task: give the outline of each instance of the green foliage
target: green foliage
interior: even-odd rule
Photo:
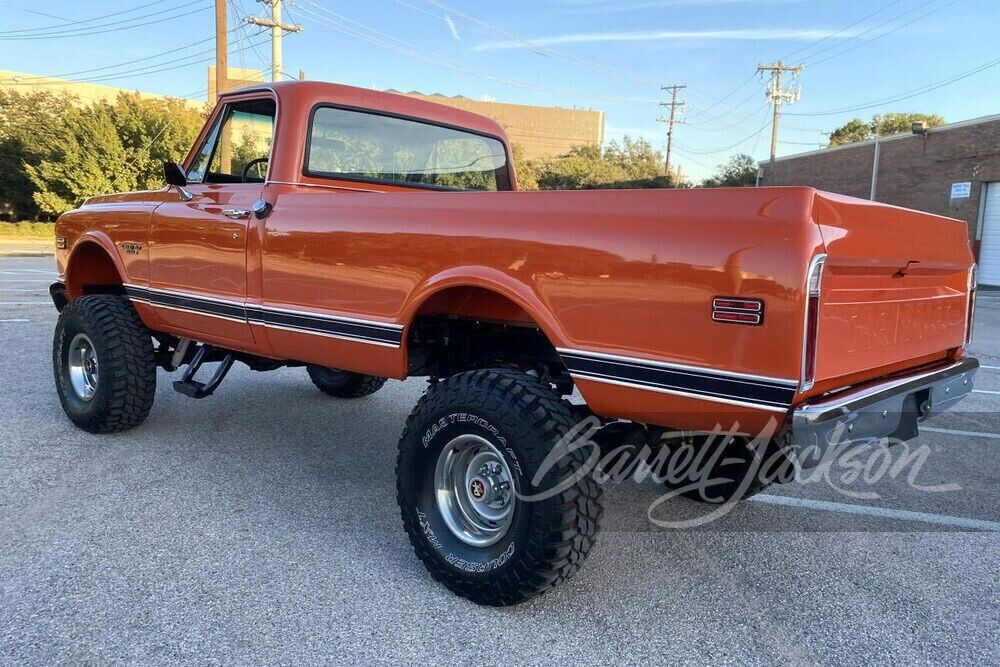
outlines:
[[[36,137],[36,141],[42,146],[45,157],[36,165],[26,165],[27,174],[35,188],[34,201],[42,213],[55,215],[78,205],[88,197],[117,189],[126,190],[135,188],[135,173],[128,170],[128,154],[115,128],[110,105],[102,102],[83,108],[71,107],[61,116],[59,124]]]
[[[718,166],[717,171],[702,183],[702,187],[751,187],[756,185],[757,175],[757,162],[748,154],[736,154],[726,163]]]
[[[870,122],[855,118],[838,128],[831,134],[829,146],[836,146],[891,135],[910,132],[914,122],[922,121],[929,128],[945,124],[945,119],[939,115],[916,113],[903,113],[894,112],[881,115],[875,115]]]
[[[0,89],[0,215],[24,218],[55,216],[82,203],[87,197],[108,192],[142,188],[151,189],[162,187],[162,161],[180,161],[186,155],[209,109],[195,110],[178,99],[145,99],[134,93],[121,93],[114,103],[97,102],[82,107],[74,96],[41,92],[24,94]]]
[[[514,157],[520,189],[600,189],[623,188],[658,188],[673,187],[672,182],[663,175],[663,155],[652,148],[647,141],[625,136],[621,144],[613,141],[603,148],[596,146],[576,146],[564,155],[538,160],[524,160],[520,147],[514,145]]]
[[[45,150],[37,140],[37,136],[48,128],[56,126],[62,113],[72,105],[72,98],[48,93],[24,95],[0,87],[0,214],[18,218],[34,218],[39,212],[33,198],[34,188],[25,169],[26,165],[37,166],[45,156]]]
[[[184,101],[171,98],[144,98],[136,93],[121,93],[111,108],[112,117],[121,142],[127,153],[137,188],[156,189],[163,186],[163,161],[181,162],[191,147],[210,110],[207,105],[199,111],[192,110]]]
[[[21,221],[23,222],[10,223],[0,222],[0,238],[31,239],[53,240],[55,233],[55,224],[50,222],[33,222]]]

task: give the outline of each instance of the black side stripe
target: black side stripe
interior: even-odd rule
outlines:
[[[246,310],[248,320],[252,323],[276,326],[312,333],[325,334],[373,342],[385,343],[397,346],[401,344],[402,330],[371,324],[333,318],[275,311],[252,306],[248,306]]]
[[[218,301],[185,294],[171,293],[134,286],[126,286],[126,293],[131,299],[162,307],[173,308],[249,323],[276,327],[313,334],[332,336],[347,339],[400,347],[402,340],[402,327],[303,313],[294,313],[253,305],[245,305],[234,302]]]
[[[711,398],[744,402],[775,408],[786,408],[790,406],[796,392],[796,387],[784,382],[764,379],[737,377],[699,370],[668,367],[662,365],[646,363],[639,359],[619,360],[589,355],[584,352],[560,351],[570,373],[586,378],[610,380],[656,389],[661,389]]]

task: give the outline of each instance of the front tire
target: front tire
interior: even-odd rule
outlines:
[[[151,337],[129,301],[117,295],[93,295],[74,299],[61,311],[56,327],[53,345],[53,366],[57,390],[64,412],[77,427],[92,433],[104,433],[127,430],[141,424],[150,412],[155,395],[156,368]]]
[[[387,379],[382,377],[360,374],[336,369],[313,365],[308,365],[307,370],[308,374],[314,385],[325,394],[339,398],[358,398],[370,395],[378,391],[386,383]]]
[[[602,489],[590,475],[578,475],[592,451],[587,447],[563,454],[545,473],[537,486],[531,482],[555,444],[576,424],[570,411],[555,391],[527,374],[508,370],[483,370],[463,373],[433,384],[411,413],[399,445],[397,464],[397,496],[403,523],[414,550],[434,578],[459,595],[480,604],[497,606],[514,604],[543,593],[571,577],[579,569],[594,544],[602,511]]]

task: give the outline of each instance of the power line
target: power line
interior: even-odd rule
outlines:
[[[623,76],[641,83],[659,83],[656,79],[646,76],[572,55],[538,43],[534,41],[467,14],[439,0],[425,0],[423,1],[459,18],[467,24],[472,24],[472,29],[484,34],[483,30],[499,35],[507,39],[521,43],[534,53],[542,55],[597,71],[617,76]],[[396,0],[396,2],[429,15],[434,15],[414,5],[406,0]]]
[[[330,19],[296,2],[290,4],[312,16],[314,20],[337,31],[408,56],[467,74],[483,78],[506,85],[522,88],[553,95],[607,102],[654,104],[659,100],[652,99],[596,95],[548,87],[497,75],[491,72],[472,67],[444,58],[410,43],[333,12],[311,0],[303,0],[310,5],[335,18]]]
[[[103,71],[169,56],[176,59],[178,52],[198,45],[212,41],[215,37],[210,37],[205,39],[190,43],[182,46],[176,47],[148,56],[110,65],[89,69],[63,73],[46,75],[35,75],[24,77],[17,83],[24,84],[31,84],[32,81],[44,79],[63,78],[68,78],[82,74],[88,74],[94,72]],[[39,85],[45,85],[47,82],[40,82]],[[211,50],[199,53],[207,53]]]
[[[282,22],[281,12],[282,8],[282,0],[263,0],[270,6],[271,14],[270,18],[260,18],[252,15],[246,19],[249,23],[270,29],[272,50],[271,63],[271,81],[280,81],[282,74],[281,70],[282,64],[282,37],[287,32],[293,33],[302,31],[302,26]]]
[[[763,125],[756,131],[733,144],[722,148],[707,150],[695,150],[685,146],[677,142],[678,146],[688,153],[698,155],[708,155],[728,152],[735,148],[760,135],[770,126],[770,121],[765,119]]]
[[[121,21],[103,24],[107,26],[117,25],[119,26],[96,30],[89,28],[79,28],[57,33],[50,33],[39,35],[16,36],[8,37],[0,36],[1,41],[28,41],[98,35],[157,24],[181,18],[188,18],[193,14],[205,11],[210,8],[209,6],[182,12],[151,21],[142,20],[149,17],[175,11],[187,7],[204,2],[204,0],[193,0],[186,4],[150,14],[144,17],[138,17]],[[130,25],[119,25],[123,23],[130,23]]]
[[[821,43],[841,34],[896,5],[900,4],[904,0],[893,0],[893,1],[842,28],[839,30],[783,56],[781,60],[786,60],[794,56],[809,50]],[[884,25],[903,15],[898,15],[879,25]],[[818,55],[815,53],[806,58]],[[850,38],[855,38],[855,35]]]
[[[769,64],[762,63],[758,65],[758,72],[771,74],[771,83],[767,90],[767,96],[773,106],[773,118],[771,124],[772,131],[770,153],[770,164],[773,171],[778,144],[778,135],[781,111],[781,107],[784,102],[793,103],[799,99],[801,94],[798,85],[786,88],[782,86],[782,77],[786,72],[796,79],[803,69],[803,65],[793,66],[785,65],[780,59],[777,63]]]
[[[884,104],[894,103],[915,97],[938,89],[1000,65],[1000,59],[996,59],[956,75],[898,95],[856,106],[824,111],[791,113],[787,115],[798,116],[830,116],[875,108]]]
[[[34,28],[30,28],[0,31],[0,35],[15,34],[42,31],[53,30],[65,28],[66,24],[82,24],[96,22],[108,18],[134,12],[148,7],[162,4],[168,0],[154,0],[154,1],[128,9],[117,11],[112,13],[86,19],[75,20],[67,19],[59,19],[63,22],[57,25],[41,26]],[[55,16],[29,10],[21,10],[56,18],[60,18]]]
[[[63,77],[67,81],[74,83],[96,83],[125,78],[130,78],[180,69],[194,65],[211,62],[215,59],[211,57],[194,61],[190,60],[211,51],[190,55],[167,64],[165,63],[94,77],[78,79]],[[15,85],[5,84],[10,88],[16,88],[21,85],[34,86],[48,85],[53,82],[33,81],[23,83],[15,81]],[[233,53],[237,53],[251,47],[247,45]],[[234,40],[234,44],[240,43],[244,38]],[[258,44],[263,43],[261,40]]]
[[[806,45],[781,57],[780,60],[788,60],[793,56],[809,50],[821,43],[835,37],[902,2],[902,0],[895,0],[875,11],[870,13],[840,29]],[[718,101],[705,109],[694,111],[695,117],[706,114],[730,98],[747,85],[756,79],[758,73],[755,73]],[[852,40],[896,20],[915,10],[929,3],[925,2],[924,4],[901,14],[894,16],[887,20],[872,27],[858,35],[852,36]],[[742,102],[730,106],[731,110],[741,108],[755,96],[755,93]],[[840,44],[834,44],[815,53],[811,57],[828,51]],[[733,125],[741,125],[741,121]],[[717,116],[716,121],[723,116]],[[692,123],[693,128],[696,123]]]
[[[677,102],[677,94],[687,86],[683,85],[675,85],[661,87],[661,90],[670,91],[671,95],[671,102],[660,102],[661,106],[669,107],[669,115],[667,119],[661,118],[657,121],[664,122],[667,124],[667,140],[665,158],[665,175],[668,180],[671,175],[670,164],[674,130],[675,124],[685,122],[676,118],[676,110],[685,108],[685,102]]]
[[[951,1],[937,7],[907,22],[893,28],[872,38],[830,55],[825,58],[808,63],[810,67],[823,63],[869,44],[892,34],[950,6],[954,4],[960,0],[951,0]],[[930,3],[925,3],[917,8],[925,6]],[[819,54],[813,54],[813,57]]]

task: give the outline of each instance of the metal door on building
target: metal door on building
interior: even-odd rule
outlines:
[[[978,283],[982,285],[1000,286],[1000,182],[993,182],[985,184],[986,189],[983,201],[981,221],[981,241],[979,255]]]

